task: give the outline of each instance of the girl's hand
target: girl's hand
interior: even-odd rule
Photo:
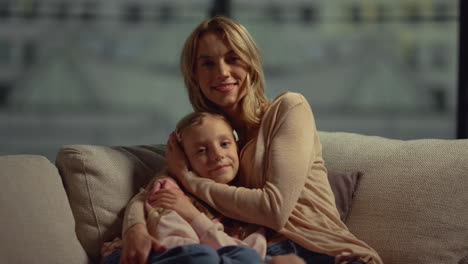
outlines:
[[[200,212],[192,203],[186,195],[181,195],[177,190],[169,189],[164,189],[157,192],[155,196],[155,200],[148,201],[152,207],[159,207],[176,211],[176,212],[188,222],[190,223],[194,218],[200,214]]]
[[[186,156],[181,147],[177,139],[176,133],[172,132],[169,137],[167,144],[168,148],[165,155],[167,168],[168,172],[173,175],[185,186],[184,175],[190,171],[188,162]]]
[[[156,239],[149,234],[145,225],[141,223],[138,223],[127,229],[123,236],[123,245],[122,254],[120,260],[120,264],[146,264],[149,255],[152,248],[155,252],[161,252],[167,249],[159,243]]]

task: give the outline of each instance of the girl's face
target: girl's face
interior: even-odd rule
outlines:
[[[246,94],[244,83],[246,79],[248,66],[234,51],[231,47],[216,34],[211,32],[206,32],[199,40],[197,50],[195,76],[203,94],[213,103],[219,106],[227,113],[235,113],[239,106],[239,102]]]
[[[182,135],[182,144],[186,155],[192,168],[200,177],[212,179],[216,182],[226,184],[232,181],[237,174],[239,167],[239,162],[237,148],[232,129],[225,121],[214,117],[205,117],[201,124],[193,125],[183,130]]]

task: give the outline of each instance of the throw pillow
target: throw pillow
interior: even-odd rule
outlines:
[[[57,154],[56,164],[62,177],[63,181],[76,222],[76,234],[83,247],[95,263],[100,259],[100,248],[103,242],[107,242],[120,235],[125,207],[129,200],[138,192],[139,188],[144,186],[154,174],[164,167],[164,146],[147,146],[115,147],[84,145],[72,145],[62,147]]]
[[[336,206],[340,215],[341,220],[346,223],[350,210],[352,203],[353,198],[358,186],[363,173],[359,171],[353,172],[343,172],[335,170],[328,169],[328,177],[330,184],[332,190],[335,197]]]

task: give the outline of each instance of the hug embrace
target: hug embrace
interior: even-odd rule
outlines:
[[[228,18],[218,16],[202,22],[187,39],[181,54],[181,68],[188,95],[195,112],[181,120],[167,142],[166,168],[143,190],[132,199],[126,209],[121,240],[105,247],[102,263],[312,263],[316,264],[343,263],[358,263],[379,264],[383,263],[377,252],[363,241],[353,235],[341,220],[328,179],[320,141],[311,108],[303,95],[287,92],[271,100],[266,98],[260,52],[247,30],[240,24]]]

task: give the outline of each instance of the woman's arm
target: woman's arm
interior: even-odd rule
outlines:
[[[279,101],[273,104],[265,116],[259,133],[255,157],[260,155],[261,162],[257,160],[250,162],[258,162],[262,165],[255,164],[251,175],[242,175],[242,178],[248,181],[254,177],[265,184],[255,189],[250,188],[227,186],[223,184],[218,184],[211,180],[198,177],[194,172],[181,170],[173,172],[187,189],[226,216],[243,221],[270,227],[278,231],[283,227],[296,204],[304,187],[307,175],[310,169],[326,171],[321,156],[321,148],[312,112],[307,102],[303,96],[296,94],[288,94]],[[170,141],[173,153],[169,153],[165,156],[172,159],[177,151],[175,143]],[[168,165],[172,162],[168,158]]]

